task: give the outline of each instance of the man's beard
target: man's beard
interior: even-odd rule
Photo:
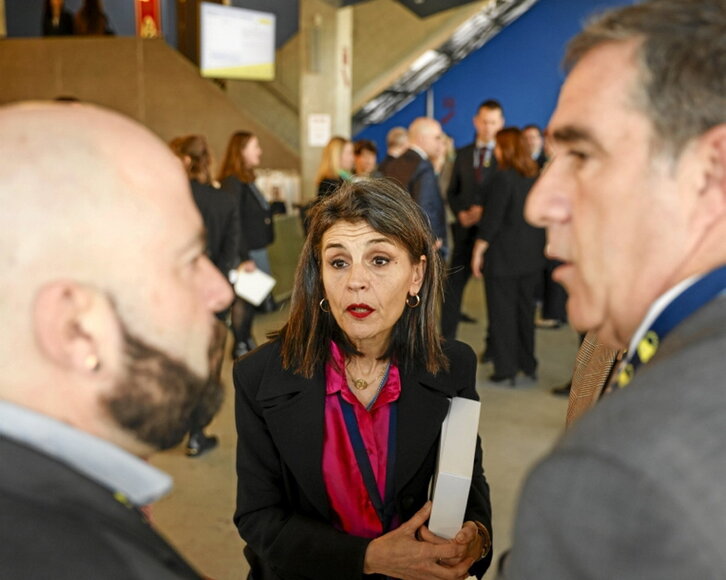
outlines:
[[[125,374],[116,384],[111,393],[102,398],[101,403],[120,426],[135,435],[138,440],[160,450],[171,448],[180,443],[192,426],[202,427],[209,423],[220,407],[223,399],[223,390],[220,384],[210,378],[202,378],[185,363],[176,359],[159,349],[132,335],[119,318],[124,345],[125,363]]]

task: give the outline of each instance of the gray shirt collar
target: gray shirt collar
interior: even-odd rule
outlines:
[[[141,506],[152,503],[168,493],[172,486],[172,478],[141,459],[104,440],[47,416],[8,402],[0,401],[0,435],[38,450],[66,464],[116,494],[121,494],[134,505]]]

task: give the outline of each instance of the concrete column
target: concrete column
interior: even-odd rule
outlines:
[[[306,0],[300,3],[300,27],[301,41],[300,68],[300,124],[301,180],[302,196],[304,200],[310,199],[316,195],[315,177],[323,146],[310,146],[309,121],[311,115],[330,115],[331,136],[338,135],[349,138],[351,134],[353,12],[351,7],[338,8],[323,0]]]
[[[5,0],[0,0],[0,38],[4,38],[7,36],[7,32],[5,12]]]

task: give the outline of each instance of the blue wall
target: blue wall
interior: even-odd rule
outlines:
[[[490,98],[498,99],[503,105],[507,125],[523,126],[533,122],[545,127],[555,106],[559,89],[564,77],[560,64],[567,41],[578,32],[589,15],[609,7],[632,4],[633,0],[540,0],[532,8],[486,44],[446,72],[432,87],[435,118],[441,122],[445,132],[453,137],[458,148],[473,140],[474,132],[471,120],[481,102]],[[379,145],[379,158],[385,154],[385,134],[394,126],[407,126],[415,118],[426,114],[426,96],[419,96],[384,123],[368,126],[354,137],[371,139]]]

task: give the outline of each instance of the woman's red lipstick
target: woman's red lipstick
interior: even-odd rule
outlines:
[[[355,317],[361,319],[365,318],[374,312],[374,309],[366,304],[352,304],[347,307],[346,311]]]

